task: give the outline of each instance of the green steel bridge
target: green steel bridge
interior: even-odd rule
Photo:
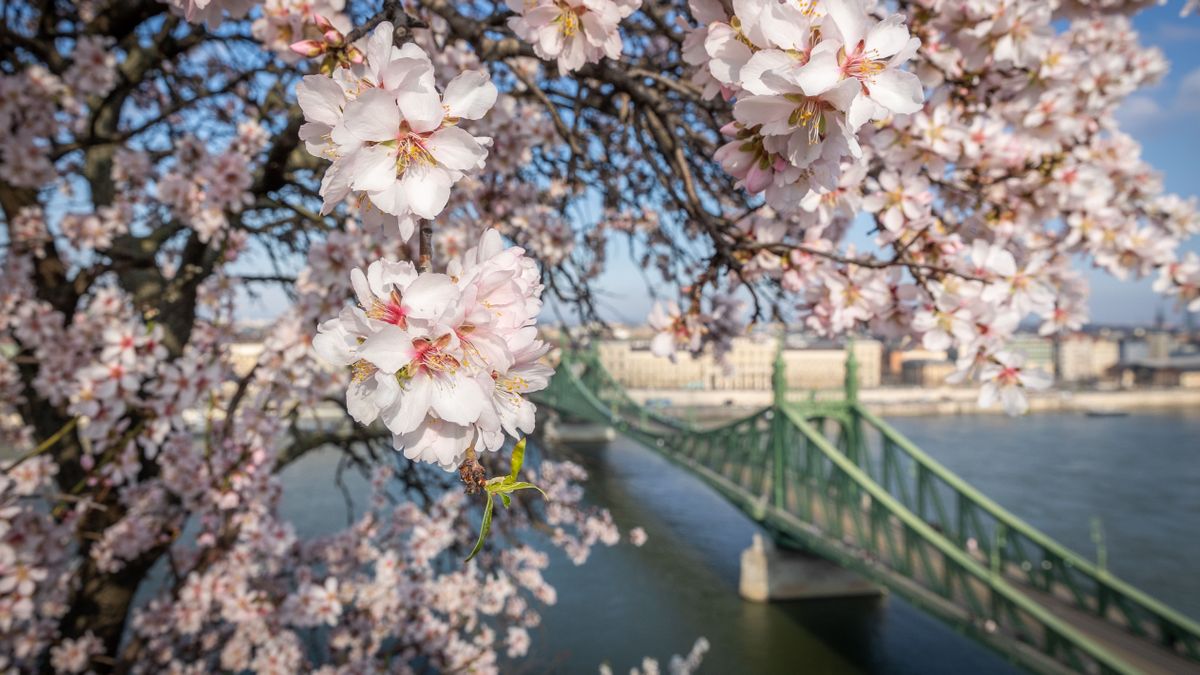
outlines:
[[[850,350],[843,399],[789,401],[782,357],[775,359],[773,404],[749,417],[706,429],[662,415],[637,404],[600,363],[594,351],[566,351],[550,386],[534,400],[570,417],[610,426],[689,471],[761,525],[778,544],[812,552],[872,580],[1020,665],[1038,672],[1132,673],[1200,673],[1200,625],[1068,549],[998,505],[931,458],[857,400],[857,366]]]

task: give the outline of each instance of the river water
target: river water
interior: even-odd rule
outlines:
[[[1015,666],[897,598],[817,601],[763,605],[741,601],[737,592],[739,557],[757,529],[753,523],[689,475],[631,441],[620,439],[606,446],[568,451],[592,473],[586,490],[591,503],[608,507],[621,528],[644,527],[650,538],[644,546],[597,547],[588,563],[578,568],[557,553],[547,576],[558,589],[558,604],[543,610],[543,625],[534,630],[530,658],[512,667],[513,672],[593,673],[603,661],[622,674],[649,654],[663,661],[673,653],[686,653],[698,635],[712,644],[702,672],[725,674],[756,673],[1012,673]],[[899,418],[890,421],[921,447],[1006,508],[1075,550],[1094,558],[1091,519],[1100,517],[1108,544],[1108,565],[1114,572],[1193,617],[1200,617],[1200,412],[1163,411],[1113,418],[1090,418],[1077,414],[1043,414],[1013,420],[998,416]],[[300,521],[337,511],[341,498],[316,486],[329,475],[301,465],[289,477],[284,507]]]

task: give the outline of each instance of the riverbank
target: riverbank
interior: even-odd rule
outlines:
[[[1112,391],[1078,391],[1054,390],[1030,395],[1030,412],[1081,412],[1118,413],[1150,408],[1200,409],[1200,389],[1178,388],[1144,388]],[[859,391],[859,399],[874,412],[887,416],[947,415],[1002,413],[1001,407],[986,409],[978,407],[978,389],[943,387],[936,388],[884,387]],[[771,404],[771,391],[703,390],[630,390],[629,394],[637,402],[671,408],[713,409],[717,408],[758,409]],[[817,398],[840,398],[840,391],[817,392]],[[806,398],[801,392],[793,392],[794,401]]]
[[[1165,388],[1110,391],[1049,391],[1035,394],[1029,397],[1030,412],[1126,413],[1141,409],[1155,408],[1200,409],[1200,389]],[[978,407],[978,390],[970,389],[941,388],[929,390],[904,390],[880,389],[860,392],[860,400],[878,414],[890,416],[933,415],[947,415],[1003,413],[1003,409],[998,406],[988,409]]]

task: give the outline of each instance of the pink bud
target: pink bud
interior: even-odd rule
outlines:
[[[323,16],[318,14],[314,14],[313,17],[314,22],[317,28],[323,32],[327,32],[332,31],[337,32],[336,29],[328,19]]]
[[[765,190],[771,183],[775,174],[768,169],[760,167],[759,163],[755,162],[751,167],[744,182],[746,190],[753,194]]]
[[[339,47],[344,44],[344,37],[341,32],[334,30],[331,30],[324,32],[323,37],[325,42],[330,46]]]
[[[311,58],[319,55],[325,52],[326,48],[324,43],[311,39],[296,42],[289,46],[291,50],[303,56]]]

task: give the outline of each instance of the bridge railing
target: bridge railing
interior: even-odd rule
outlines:
[[[1079,672],[1127,673],[1133,670],[1108,651],[1066,625],[960,550],[879,486],[840,449],[796,412],[773,408],[706,430],[649,430],[642,413],[609,387],[594,388],[577,378],[578,395],[594,419],[604,421],[688,469],[767,528],[893,586],[909,584],[905,597],[957,623],[985,643],[1016,644],[1023,662],[1046,665],[1046,657]]]
[[[914,582],[944,601],[940,606],[926,601],[927,609],[950,615],[985,643],[1004,636],[1035,651],[1024,655],[1032,660],[1042,653],[1080,672],[1133,672],[1130,667],[1102,646],[1073,629],[957,546],[888,492],[791,405],[783,410],[790,424],[779,428],[785,432],[782,441],[793,450],[786,455],[787,486],[778,516],[793,520],[798,529],[806,522],[848,547],[849,555],[863,558],[855,567],[880,565]]]
[[[865,452],[860,463],[875,481],[924,521],[936,524],[941,532],[961,548],[996,571],[1154,641],[1192,660],[1200,660],[1200,625],[1067,548],[995,503],[921,450],[880,417],[861,406],[856,406],[857,415],[880,435],[881,446],[876,453]]]

